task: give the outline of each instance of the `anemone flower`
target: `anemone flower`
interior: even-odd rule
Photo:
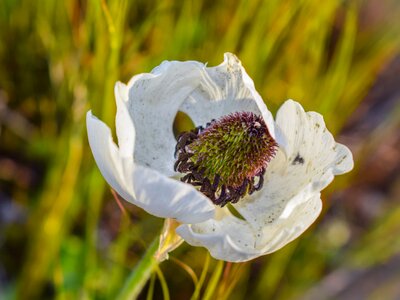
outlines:
[[[326,127],[322,116],[315,112],[305,112],[300,104],[291,100],[286,101],[278,110],[275,121],[237,57],[227,53],[223,63],[213,68],[195,61],[166,61],[150,72],[134,76],[127,85],[119,82],[114,86],[117,107],[116,124],[117,146],[113,141],[110,129],[89,111],[87,115],[87,127],[90,146],[100,171],[109,184],[126,200],[159,217],[176,219],[181,225],[175,230],[189,245],[206,247],[214,258],[234,262],[246,261],[276,251],[296,238],[312,224],[320,213],[322,204],[320,192],[333,180],[334,176],[350,171],[353,166],[352,154],[347,147],[336,142]],[[178,111],[186,113],[197,127],[175,138],[173,131],[173,122]]]

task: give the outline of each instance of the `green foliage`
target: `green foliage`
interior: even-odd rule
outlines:
[[[306,109],[322,112],[329,129],[337,133],[356,109],[374,82],[377,72],[399,52],[399,26],[390,26],[399,16],[396,10],[385,20],[361,27],[358,14],[366,4],[340,0],[234,1],[177,1],[77,0],[59,1],[1,0],[0,5],[0,99],[15,116],[1,121],[0,149],[4,152],[11,152],[24,159],[38,163],[40,171],[33,186],[19,184],[19,178],[11,182],[1,177],[1,186],[27,213],[27,225],[4,231],[6,243],[16,243],[18,251],[12,257],[2,253],[0,260],[16,260],[9,269],[13,280],[0,296],[23,299],[48,298],[71,299],[113,299],[121,290],[129,274],[161,227],[161,221],[127,204],[129,217],[121,214],[95,164],[88,146],[85,127],[85,112],[90,109],[110,126],[114,123],[115,107],[113,90],[116,80],[127,81],[132,75],[149,71],[163,60],[200,60],[213,65],[222,62],[224,52],[233,52],[239,57],[272,112],[288,97],[302,102]],[[205,250],[183,246],[173,253],[199,276],[197,287],[190,290],[181,284],[191,280],[183,270],[170,263],[161,266],[156,272],[159,280],[150,285],[150,292],[186,298],[194,293],[193,300],[203,295],[211,300],[215,294],[224,299],[242,299],[245,293],[255,298],[296,297],[321,278],[337,257],[331,253],[338,248],[315,249],[319,235],[311,231],[300,241],[296,241],[277,253],[246,264],[230,266],[205,258]],[[398,242],[389,238],[382,248],[373,242],[398,230],[398,209],[379,222],[343,256],[362,265],[376,263],[400,250]],[[352,185],[351,177],[347,175],[345,185]],[[376,260],[369,261],[372,252]]]

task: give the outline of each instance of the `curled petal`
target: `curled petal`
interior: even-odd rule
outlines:
[[[270,133],[274,138],[274,124],[272,116],[259,94],[255,90],[253,81],[247,74],[236,56],[227,52],[224,56],[224,62],[215,67],[203,67],[201,71],[201,77],[200,84],[188,97],[181,106],[180,110],[188,114],[192,119],[196,126],[204,125],[213,119],[217,119],[223,116],[231,113],[243,111],[261,114],[268,127]]]
[[[353,166],[352,155],[348,148],[335,142],[333,137],[327,130],[321,115],[314,112],[305,112],[301,106],[296,102],[289,100],[282,105],[277,114],[276,123],[277,134],[284,142],[280,147],[278,153],[266,169],[264,187],[260,192],[254,194],[234,206],[255,228],[262,220],[273,221],[286,210],[290,209],[294,205],[290,201],[299,194],[307,190],[308,193],[318,193],[323,189],[333,180],[334,176],[349,171]]]
[[[137,75],[132,78],[128,84],[127,89],[127,97],[126,104],[135,133],[135,146],[132,154],[136,163],[158,171],[167,176],[172,176],[176,174],[173,170],[174,160],[174,149],[176,142],[173,132],[172,124],[181,104],[199,84],[202,64],[192,61],[183,62],[171,61],[165,61],[150,73]],[[125,124],[118,124],[120,128]]]
[[[315,112],[305,112],[299,103],[292,100],[288,100],[282,105],[277,114],[276,121],[277,126],[284,142],[282,146],[289,162],[296,166],[302,166],[305,170],[307,174],[311,174],[318,170],[330,170],[335,175],[343,174],[350,171],[353,167],[353,159],[352,154],[349,149],[345,146],[335,142],[333,136],[327,129],[324,121],[322,115]],[[314,168],[310,169],[312,163]]]
[[[197,191],[191,186],[167,177],[156,171],[134,163],[133,160],[122,156],[118,148],[112,140],[111,132],[107,126],[89,111],[87,115],[87,126],[89,142],[92,151],[97,164],[102,174],[109,184],[126,200],[142,208],[151,214],[159,217],[176,219],[180,222],[187,223],[195,223],[206,220],[214,215],[214,207],[209,199]]]
[[[320,191],[328,185],[336,175],[350,171],[353,166],[352,155],[348,148],[335,142],[332,135],[327,131],[322,116],[314,112],[306,113],[298,103],[290,100],[283,104],[278,112],[276,122],[276,138],[280,143],[278,152],[266,169],[264,185],[262,190],[243,199],[234,205],[238,212],[243,216],[245,220],[239,220],[227,213],[220,219],[209,220],[198,224],[181,226],[178,232],[189,244],[207,247],[214,257],[230,261],[244,261],[277,250],[294,239],[310,226],[321,211]]]
[[[182,225],[177,228],[177,233],[187,242],[193,246],[201,246],[207,248],[212,256],[217,259],[234,262],[246,261],[254,257],[237,246],[243,244],[243,248],[249,245],[254,245],[255,238],[251,228],[247,222],[237,218],[230,213],[228,209],[224,208],[218,208],[217,218],[200,223],[196,225],[192,224]]]
[[[211,255],[217,259],[234,262],[243,262],[278,250],[296,238],[306,230],[315,220],[318,216],[321,210],[321,206],[320,193],[312,195],[302,195],[309,198],[303,200],[287,217],[280,217],[273,222],[265,224],[259,228],[255,228],[249,223],[243,220],[238,219],[226,211],[220,220],[209,220],[205,222],[197,224],[185,224],[178,227],[177,232],[190,244],[194,246],[201,246],[205,247],[210,251]]]
[[[128,89],[126,85],[118,81],[115,86],[114,90],[116,101],[117,110],[116,117],[116,132],[118,140],[119,150],[122,157],[131,158],[134,150],[135,134],[135,130],[134,125],[132,120],[127,106],[128,100]]]
[[[118,139],[123,141],[121,151],[126,154],[133,150],[134,160],[140,164],[156,170],[168,176],[176,175],[173,170],[174,158],[173,154],[176,141],[173,134],[172,125],[178,111],[183,111],[191,117],[196,126],[204,125],[213,119],[238,111],[247,111],[261,114],[266,122],[271,135],[274,136],[274,125],[271,113],[267,109],[259,94],[255,91],[254,84],[241,65],[240,61],[232,54],[226,53],[224,62],[218,66],[208,68],[203,64],[193,61],[180,62],[176,61],[165,61],[150,73],[137,75],[132,78],[126,87],[119,82],[116,87],[118,115],[121,121],[117,121],[117,131]],[[126,143],[133,138],[134,142]],[[127,129],[123,128],[127,124]],[[127,120],[129,116],[131,120]]]

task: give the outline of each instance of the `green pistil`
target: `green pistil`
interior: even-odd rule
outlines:
[[[190,132],[182,134],[178,140],[177,148],[178,158],[175,169],[183,173],[188,173],[181,180],[201,187],[200,190],[216,203],[223,205],[229,202],[235,202],[245,195],[261,188],[264,171],[270,159],[274,156],[277,145],[270,135],[267,127],[261,116],[248,112],[240,112],[223,117],[217,121],[213,121],[204,129],[200,127]],[[258,182],[255,177],[259,177]]]
[[[214,126],[199,136],[200,137],[187,147],[193,155],[190,159],[200,169],[204,170],[204,177],[213,178],[216,173],[220,176],[220,185],[224,184],[234,186],[239,186],[254,167],[247,159],[252,153],[255,147],[255,143],[251,141],[251,137],[243,130],[238,122],[235,122],[225,130],[223,127],[218,124]]]

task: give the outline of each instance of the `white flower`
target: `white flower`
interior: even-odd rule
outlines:
[[[87,125],[89,142],[99,169],[109,184],[126,200],[159,217],[176,219],[183,224],[177,228],[177,233],[191,245],[206,247],[214,258],[235,262],[244,261],[278,250],[301,234],[315,221],[321,210],[320,192],[332,181],[335,175],[342,174],[352,169],[353,165],[352,155],[348,148],[335,142],[332,135],[327,131],[322,115],[314,112],[305,112],[300,104],[291,100],[286,101],[279,109],[275,121],[238,59],[234,55],[227,53],[223,63],[215,67],[207,67],[201,63],[193,61],[180,62],[176,61],[164,62],[150,73],[134,76],[128,84],[116,83],[115,92],[117,105],[116,130],[119,147],[114,143],[109,128],[89,111],[87,115]],[[182,111],[189,115],[196,126],[204,126],[212,120],[238,112],[249,112],[262,117],[270,135],[278,145],[275,156],[271,156],[265,169],[264,186],[250,195],[246,194],[232,205],[245,219],[235,217],[226,206],[216,205],[193,185],[179,181],[183,174],[174,171],[176,140],[173,135],[172,126],[177,111]]]

